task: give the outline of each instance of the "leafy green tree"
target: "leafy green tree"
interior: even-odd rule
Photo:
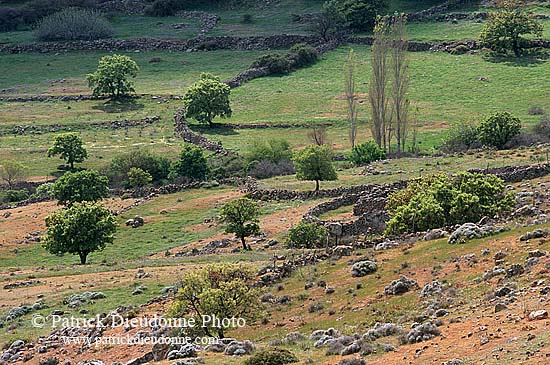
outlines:
[[[283,139],[272,139],[267,141],[263,140],[254,140],[247,156],[246,157],[249,162],[266,160],[273,163],[277,163],[282,161],[291,159],[292,153],[290,149],[290,145],[288,141]]]
[[[259,207],[257,203],[247,198],[240,198],[229,202],[224,205],[221,210],[221,221],[227,224],[225,231],[227,233],[234,233],[241,241],[244,250],[251,250],[250,246],[246,244],[246,237],[256,234],[260,232],[259,222],[258,218],[259,214]]]
[[[410,182],[406,188],[392,193],[388,198],[386,206],[390,219],[386,224],[386,234],[398,234],[410,232],[423,231],[448,225],[452,225],[478,221],[483,217],[508,212],[515,206],[515,199],[513,193],[507,193],[503,181],[494,175],[490,175],[462,172],[451,178],[444,174],[423,177]]]
[[[150,151],[140,148],[115,156],[111,161],[108,171],[108,175],[111,181],[118,181],[127,180],[129,171],[133,168],[138,168],[148,173],[152,176],[153,181],[160,181],[168,177],[170,170],[171,161],[166,157],[154,155]]]
[[[328,234],[328,230],[324,226],[314,223],[301,222],[289,230],[289,234],[287,238],[287,246],[291,248],[320,248],[325,246]]]
[[[332,151],[326,146],[311,145],[300,151],[295,152],[293,156],[293,162],[297,172],[296,176],[298,180],[314,180],[316,183],[316,187],[315,191],[319,191],[319,181],[329,181],[337,179],[337,174],[332,163]]]
[[[83,145],[83,142],[79,135],[75,133],[64,133],[59,135],[56,135],[53,146],[48,149],[48,157],[58,155],[68,163],[71,170],[74,170],[74,163],[81,163],[88,157],[87,152]]]
[[[0,178],[6,182],[9,189],[12,189],[15,183],[16,183],[25,177],[26,175],[27,168],[19,162],[10,160],[6,160],[1,163],[0,168]]]
[[[74,203],[72,206],[54,213],[46,218],[47,233],[43,245],[48,252],[60,256],[66,253],[77,255],[79,256],[81,264],[85,264],[88,255],[93,252],[103,250],[107,244],[113,242],[117,226],[116,220],[109,210],[97,203],[89,202]]]
[[[185,144],[180,154],[179,159],[172,164],[170,176],[173,178],[182,177],[194,180],[204,181],[207,177],[209,170],[207,161],[202,148],[189,144]]]
[[[373,30],[377,17],[380,15],[386,14],[389,8],[389,4],[387,0],[328,0],[325,4],[325,8],[331,9],[335,9],[348,27],[355,30],[364,31],[369,31]]]
[[[542,24],[533,18],[523,10],[520,2],[513,0],[501,1],[500,9],[496,12],[490,13],[489,18],[485,26],[480,35],[480,39],[481,43],[492,50],[497,53],[504,54],[512,51],[516,57],[520,56],[528,45],[530,41],[522,37],[526,35],[542,36],[543,28]]]
[[[92,170],[84,170],[77,172],[68,172],[58,179],[54,184],[52,188],[52,194],[55,199],[57,199],[59,204],[65,205],[69,206],[77,202],[88,201],[94,202],[100,200],[109,196],[108,182],[108,178],[99,174],[99,172]]]
[[[507,112],[499,112],[489,116],[481,122],[477,128],[477,133],[479,141],[485,146],[494,147],[501,150],[511,138],[519,134],[521,129],[521,122],[519,118],[513,116]]]
[[[127,96],[135,91],[133,82],[127,78],[136,78],[139,68],[137,63],[128,56],[115,54],[111,56],[105,56],[100,59],[96,72],[86,75],[86,80],[88,81],[89,87],[93,89],[93,94],[97,96],[105,93],[115,100]]]
[[[206,73],[202,73],[199,81],[189,87],[183,99],[183,103],[186,109],[186,117],[194,119],[202,123],[207,123],[211,125],[214,118],[218,116],[222,118],[231,117],[232,113],[230,105],[230,87],[211,74]]]
[[[386,153],[373,141],[369,141],[367,142],[353,147],[350,157],[350,160],[356,165],[362,165],[366,164],[386,158]]]
[[[181,287],[177,294],[176,299],[168,311],[169,316],[176,318],[194,315],[201,327],[204,335],[211,336],[215,334],[220,338],[225,338],[226,327],[215,328],[211,323],[202,320],[202,316],[215,316],[220,319],[227,318],[242,318],[248,321],[255,321],[263,311],[260,299],[260,290],[252,286],[256,280],[256,276],[252,269],[241,265],[229,264],[217,264],[208,266],[200,270],[193,270],[184,275],[180,281]]]
[[[139,168],[132,167],[129,171],[128,174],[128,185],[131,187],[136,188],[140,188],[145,186],[151,183],[152,181],[152,175],[147,172]]]

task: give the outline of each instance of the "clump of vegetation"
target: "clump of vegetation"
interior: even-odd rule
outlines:
[[[81,264],[85,264],[88,255],[92,252],[104,249],[108,243],[112,243],[117,227],[116,220],[109,210],[98,203],[88,202],[74,203],[72,206],[54,213],[46,218],[47,233],[45,237],[43,245],[46,250],[52,254],[61,256],[66,253],[74,254],[79,256]]]
[[[232,177],[244,177],[246,173],[246,162],[244,158],[239,155],[233,154],[225,156],[221,155],[213,154],[208,157],[208,162],[209,176],[213,179],[220,179]]]
[[[293,363],[300,361],[293,353],[288,350],[279,348],[269,348],[258,351],[244,362],[244,365],[281,365]]]
[[[386,158],[386,153],[373,141],[369,141],[362,144],[354,146],[349,158],[356,165],[363,165],[368,164],[375,161],[381,160]]]
[[[150,151],[143,149],[137,149],[115,156],[111,161],[106,172],[111,182],[117,185],[121,184],[124,185],[128,185],[129,174],[130,170],[134,168],[143,170],[150,175],[153,183],[161,182],[166,179],[167,179],[170,171],[171,161],[166,157],[154,155]]]
[[[329,0],[325,2],[325,8],[331,9],[339,15],[339,19],[343,22],[345,26],[354,30],[363,31],[369,31],[373,30],[377,17],[387,13],[389,8],[389,2],[386,0]]]
[[[156,0],[145,9],[145,14],[150,16],[161,17],[171,16],[175,15],[178,11],[183,10],[182,2],[175,0]]]
[[[459,152],[481,147],[481,144],[478,138],[478,133],[476,124],[472,122],[459,122],[451,127],[447,132],[440,148],[441,149],[446,152]]]
[[[135,91],[133,82],[128,78],[135,78],[139,69],[137,63],[128,56],[115,54],[111,56],[105,56],[100,59],[96,72],[86,75],[89,86],[93,91],[93,95],[97,96],[105,94],[116,100],[128,96]]]
[[[251,248],[246,242],[246,238],[260,232],[259,221],[259,207],[257,203],[247,198],[240,198],[225,204],[222,208],[220,214],[222,222],[226,224],[225,233],[234,233],[237,238],[241,241],[244,250],[251,250]]]
[[[242,15],[241,22],[243,24],[250,24],[254,22],[254,20],[252,14],[247,13]]]
[[[152,178],[151,174],[145,171],[140,168],[132,167],[128,173],[128,186],[132,188],[140,188],[148,185],[152,182]]]
[[[192,180],[205,181],[209,172],[207,159],[204,155],[203,149],[197,146],[190,144],[185,144],[180,154],[179,159],[174,162],[171,168],[170,177],[174,179],[183,178],[186,180]]]
[[[299,68],[309,66],[317,62],[318,58],[318,53],[316,49],[312,46],[305,43],[299,43],[290,48],[289,55],[288,56],[294,67]]]
[[[305,248],[309,249],[316,248],[321,248],[326,246],[326,242],[328,235],[328,230],[324,226],[313,223],[303,222],[303,221],[291,228],[288,235],[286,243],[289,248]]]
[[[29,191],[25,189],[17,190],[10,189],[6,190],[0,190],[0,203],[9,203],[22,201],[28,199],[30,196]]]
[[[492,115],[483,120],[477,128],[477,135],[480,142],[485,146],[501,149],[505,147],[506,143],[511,140],[514,136],[519,135],[521,128],[521,121],[507,112],[500,112]]]
[[[287,74],[291,69],[291,63],[286,55],[284,55],[277,53],[270,53],[272,54],[261,55],[251,66],[251,68],[261,68],[266,67],[271,75],[280,75]]]
[[[114,32],[109,22],[101,16],[98,11],[88,9],[68,8],[47,16],[38,22],[34,31],[37,38],[42,41],[57,41],[80,40],[94,40],[113,37]]]
[[[542,136],[542,137],[550,139],[550,115],[546,115],[542,116],[541,121],[534,126],[534,132],[538,135]]]
[[[297,172],[296,176],[298,180],[311,180],[316,182],[315,192],[319,190],[319,181],[329,181],[337,179],[337,174],[332,163],[332,152],[328,147],[324,146],[310,145],[300,151],[294,152],[292,160]]]
[[[87,152],[83,145],[83,141],[79,135],[75,133],[65,133],[58,135],[56,135],[53,146],[48,149],[48,157],[59,155],[61,159],[65,159],[71,170],[74,170],[74,163],[81,163],[88,157]]]
[[[27,172],[27,169],[28,168],[16,161],[8,160],[4,160],[0,166],[0,179],[4,181],[8,186],[9,189],[12,189],[16,183],[25,177]]]
[[[217,77],[208,73],[202,73],[199,80],[188,89],[183,99],[183,103],[186,109],[185,116],[196,120],[202,123],[208,123],[210,126],[215,117],[228,118],[233,114],[230,105],[230,87],[224,83]]]
[[[444,174],[425,177],[410,182],[407,187],[390,195],[386,206],[390,219],[386,225],[386,234],[396,234],[423,231],[448,225],[460,224],[468,222],[478,222],[481,218],[507,212],[515,206],[515,199],[512,193],[506,193],[504,182],[496,176],[465,172],[462,172],[451,178]]]
[[[108,197],[109,193],[108,184],[108,178],[99,174],[97,171],[91,170],[83,170],[85,171],[73,172],[67,172],[54,183],[51,192],[53,197],[58,200],[59,205],[60,204],[69,206],[77,202],[88,201],[97,201],[102,199]]]
[[[290,160],[292,155],[288,141],[281,139],[272,139],[267,141],[255,141],[246,157],[248,165],[247,168],[249,175],[258,178],[267,178],[275,176],[294,174],[295,170]]]
[[[505,55],[511,52],[517,57],[521,56],[526,48],[530,45],[531,41],[523,37],[524,35],[542,36],[543,27],[541,23],[525,12],[520,1],[514,0],[506,0],[500,2],[498,11],[489,14],[489,18],[485,26],[480,35],[480,40],[482,44],[496,53]]]
[[[242,318],[248,321],[254,321],[262,315],[262,308],[260,298],[260,290],[252,285],[256,282],[256,276],[252,269],[241,265],[229,264],[208,265],[203,270],[193,270],[185,274],[180,281],[181,288],[178,292],[175,300],[168,312],[169,316],[177,318],[188,318],[191,314],[197,318],[197,323],[203,324],[199,327],[204,335],[211,336],[216,335],[223,339],[227,329],[223,326],[215,327],[215,323],[203,322],[201,315],[214,316],[221,319],[228,318]]]

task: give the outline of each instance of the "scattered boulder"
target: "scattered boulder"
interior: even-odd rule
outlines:
[[[372,261],[367,260],[363,261],[357,262],[352,266],[351,272],[353,277],[362,277],[373,273],[377,271],[377,264]]]
[[[529,315],[529,320],[540,320],[548,318],[548,312],[545,310],[535,310],[537,311],[532,311]]]
[[[427,323],[420,324],[416,326],[410,331],[406,334],[405,339],[407,343],[416,343],[426,341],[431,339],[441,334],[440,330],[434,324],[430,322],[425,322]]]
[[[414,288],[418,288],[418,284],[415,280],[407,278],[406,276],[401,276],[399,279],[392,281],[392,283],[384,288],[385,295],[399,295],[407,292]]]
[[[442,229],[432,229],[425,234],[423,238],[426,241],[436,240],[439,239],[444,238],[449,236],[449,233],[446,231]]]
[[[140,227],[144,225],[144,221],[142,217],[136,215],[133,219],[130,219],[125,222],[126,226],[131,226],[132,228],[136,228]]]
[[[167,354],[166,360],[172,360],[192,357],[196,357],[197,353],[197,349],[196,346],[190,343],[187,343],[182,345],[175,349],[170,350]]]
[[[452,244],[463,243],[476,238],[481,238],[502,232],[509,230],[509,227],[498,227],[486,225],[481,227],[473,223],[465,223],[458,228],[449,236],[448,243]]]
[[[399,335],[403,333],[403,329],[401,326],[391,323],[385,323],[377,322],[372,329],[369,329],[364,336],[372,340],[395,335]]]
[[[444,289],[443,285],[438,281],[436,280],[429,283],[427,283],[422,289],[420,295],[420,297],[426,297],[436,295],[441,295]]]
[[[506,274],[505,277],[507,278],[511,278],[515,276],[518,276],[524,273],[525,271],[524,267],[520,264],[513,264],[506,270]]]
[[[255,350],[255,346],[254,345],[251,341],[247,340],[240,342],[235,340],[228,344],[225,350],[224,349],[224,354],[228,355],[237,356],[241,356],[250,354]]]
[[[520,241],[526,241],[531,239],[544,238],[550,236],[550,230],[546,229],[536,229],[534,230],[526,233],[519,237]]]

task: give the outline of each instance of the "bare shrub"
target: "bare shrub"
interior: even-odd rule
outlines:
[[[94,10],[71,8],[67,8],[51,15],[45,17],[36,24],[35,35],[41,41],[83,40],[93,40],[113,37],[114,32],[109,22],[101,17],[100,13]]]

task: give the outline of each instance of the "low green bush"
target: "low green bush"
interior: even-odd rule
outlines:
[[[132,188],[140,188],[146,186],[152,182],[152,177],[150,173],[139,168],[133,167],[128,171],[128,186]]]
[[[390,194],[386,206],[390,218],[386,225],[386,234],[399,234],[411,232],[423,231],[444,226],[478,221],[485,216],[491,217],[497,214],[508,212],[515,206],[515,199],[513,193],[506,193],[504,182],[494,175],[488,175],[466,172],[462,172],[453,177],[449,177],[445,174],[429,176],[411,181],[405,189]]]
[[[507,142],[511,140],[514,136],[519,135],[521,128],[521,121],[507,112],[498,112],[489,116],[480,123],[477,129],[477,135],[480,142],[485,146],[500,149],[504,148]]]
[[[280,75],[288,73],[291,69],[291,63],[287,57],[287,56],[275,53],[260,56],[250,67],[255,68],[265,67],[268,69],[270,74],[276,75]]]
[[[283,365],[298,362],[298,358],[291,352],[289,350],[278,348],[269,348],[258,351],[244,362],[244,365]]]
[[[29,198],[30,195],[28,190],[24,189],[22,190],[0,190],[0,203],[9,203],[22,201]]]
[[[286,243],[289,248],[320,248],[325,246],[328,234],[328,230],[323,226],[314,223],[300,222],[299,224],[289,230],[289,234]]]
[[[478,138],[477,126],[471,122],[460,122],[451,127],[446,134],[439,148],[445,152],[460,152],[475,148],[480,148],[481,144]]]
[[[316,49],[312,46],[304,43],[299,43],[290,48],[289,55],[290,60],[294,63],[294,67],[299,68],[308,66],[314,64],[318,59],[318,53]]]
[[[113,37],[114,32],[109,22],[102,17],[98,11],[88,9],[68,8],[47,16],[39,21],[34,31],[37,38],[42,41],[88,40],[93,40]]]
[[[355,165],[364,165],[376,161],[381,160],[386,158],[386,153],[373,141],[369,141],[362,144],[357,145],[353,148],[349,158]]]

